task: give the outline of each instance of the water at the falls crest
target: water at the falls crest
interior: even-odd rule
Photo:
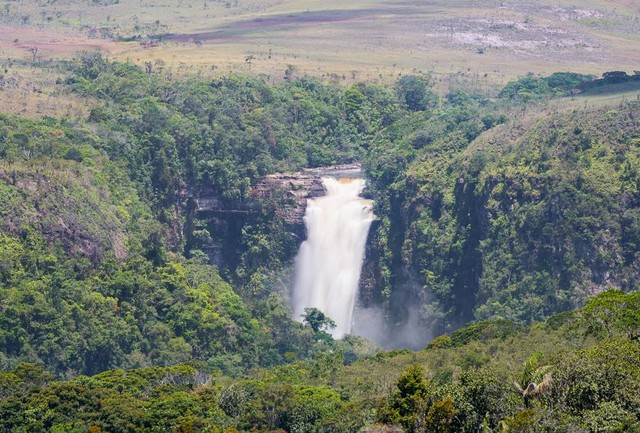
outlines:
[[[364,179],[346,179],[322,178],[327,195],[308,201],[305,218],[308,239],[302,243],[295,262],[295,280],[292,295],[293,317],[299,321],[305,307],[316,307],[336,323],[336,328],[331,331],[334,337],[340,337],[351,332],[353,314],[356,301],[361,270],[369,228],[374,218],[370,201],[363,199],[360,195],[365,185]]]

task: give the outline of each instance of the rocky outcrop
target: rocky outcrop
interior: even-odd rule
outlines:
[[[302,170],[295,173],[278,173],[265,176],[256,181],[247,199],[231,201],[221,199],[212,188],[203,188],[197,196],[191,198],[185,228],[187,242],[186,251],[201,250],[209,257],[210,262],[220,266],[226,263],[232,266],[236,259],[231,251],[236,251],[245,224],[250,224],[263,212],[273,213],[286,224],[288,233],[296,238],[298,243],[306,238],[304,219],[308,199],[325,195],[325,189],[322,183],[322,177],[331,176],[339,178],[361,177],[361,167],[357,164],[349,164]]]
[[[325,193],[324,188],[319,177],[300,173],[294,174],[277,174],[269,175],[259,180],[259,181],[252,190],[252,196],[261,202],[266,206],[275,206],[275,211],[277,215],[288,223],[295,225],[302,224],[308,198],[320,197]]]
[[[326,193],[321,178],[328,176],[343,178],[357,177],[361,176],[361,169],[359,164],[346,164],[302,170],[304,171],[291,174],[278,173],[266,176],[259,180],[251,192],[252,196],[259,200],[264,204],[270,203],[276,205],[276,213],[289,224],[300,225],[303,221],[308,199],[322,196]]]
[[[251,190],[249,199],[232,202],[225,202],[221,200],[210,190],[204,189],[199,196],[194,198],[195,210],[198,214],[238,214],[258,212],[266,207],[272,207],[278,216],[284,219],[287,223],[295,225],[303,225],[303,219],[308,199],[324,195],[325,191],[321,178],[327,176],[345,178],[361,176],[361,167],[357,164],[346,164],[304,170],[294,173],[278,173],[265,176],[257,180]]]

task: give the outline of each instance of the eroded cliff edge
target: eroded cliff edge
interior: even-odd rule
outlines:
[[[321,182],[322,177],[331,176],[339,178],[354,178],[363,176],[360,164],[355,163],[300,170],[295,173],[276,173],[259,178],[251,188],[246,199],[231,201],[222,199],[214,193],[213,188],[204,188],[191,199],[189,214],[185,226],[185,231],[187,242],[186,251],[202,251],[214,265],[234,267],[238,258],[226,251],[237,250],[243,241],[242,237],[248,226],[264,224],[265,218],[273,217],[277,222],[280,229],[286,231],[291,238],[295,248],[306,238],[304,217],[308,199],[325,195],[325,189]],[[281,257],[285,261],[293,257]]]

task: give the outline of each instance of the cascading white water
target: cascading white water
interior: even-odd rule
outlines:
[[[330,332],[335,337],[341,337],[351,332],[352,318],[356,300],[361,270],[369,227],[374,219],[371,202],[360,197],[365,185],[364,179],[347,179],[321,178],[326,190],[325,196],[309,200],[304,218],[307,231],[307,239],[302,244],[295,261],[295,282],[292,295],[293,318],[300,321],[305,307],[316,307],[336,323],[336,328]]]

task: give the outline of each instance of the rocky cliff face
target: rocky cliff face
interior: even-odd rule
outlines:
[[[303,172],[292,174],[277,174],[269,175],[259,180],[251,192],[252,196],[266,207],[271,205],[276,207],[275,211],[278,216],[283,219],[286,223],[294,225],[304,225],[303,219],[308,199],[324,195],[325,191],[320,177]]]
[[[273,212],[276,218],[281,219],[289,233],[296,238],[298,243],[306,238],[304,219],[308,199],[325,195],[325,189],[322,183],[322,177],[331,176],[339,178],[361,177],[361,167],[357,164],[347,164],[303,170],[296,173],[276,173],[258,179],[252,188],[248,199],[231,202],[221,200],[212,189],[204,189],[191,201],[191,211],[185,229],[187,236],[187,250],[200,249],[208,255],[211,262],[220,265],[233,260],[226,256],[240,238],[244,224],[253,224],[260,214]]]
[[[324,195],[325,191],[321,178],[328,176],[343,178],[361,177],[361,169],[359,164],[344,164],[303,170],[296,173],[279,173],[268,175],[258,180],[251,190],[249,199],[230,203],[223,202],[211,191],[203,190],[199,196],[195,198],[195,212],[203,214],[211,213],[220,214],[249,213],[260,211],[264,207],[273,206],[278,216],[284,219],[287,223],[295,225],[304,224],[303,219],[308,199]]]

